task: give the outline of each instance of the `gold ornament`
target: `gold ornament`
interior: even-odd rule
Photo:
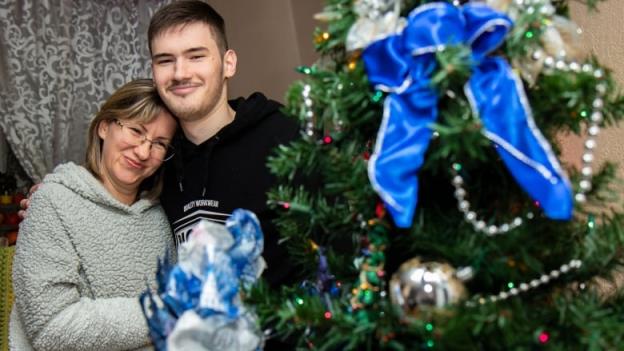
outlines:
[[[521,13],[524,10],[516,4],[515,5],[513,0],[485,0],[485,4],[490,7],[498,11],[506,13],[511,19],[515,21]]]
[[[391,302],[398,310],[404,320],[408,320],[412,317],[417,318],[420,310],[437,310],[456,303],[466,298],[467,293],[463,282],[470,279],[471,269],[465,268],[458,271],[448,264],[433,261],[424,263],[420,258],[416,257],[404,262],[393,275],[390,281],[389,292]]]
[[[549,0],[544,0],[533,5],[539,5],[537,8],[544,17],[541,21],[533,24],[536,28],[526,28],[528,34],[533,35],[535,29],[541,29],[541,37],[540,35],[541,48],[528,53],[526,57],[514,58],[512,65],[519,70],[522,77],[530,86],[534,85],[539,75],[543,71],[545,59],[548,57],[551,59],[579,62],[585,60],[588,55],[587,51],[583,46],[581,40],[581,30],[575,23],[568,19],[560,16],[555,15],[556,9]],[[514,21],[525,11],[524,5],[519,2],[508,0],[485,0],[486,5],[505,13]]]
[[[364,48],[373,42],[402,31],[406,24],[406,19],[400,16],[401,0],[355,0],[353,4],[353,10],[356,14],[358,18],[350,29],[347,35],[345,44],[347,51],[351,51]]]
[[[319,44],[323,43],[324,41],[323,36],[322,38],[322,34],[317,34],[319,35],[315,35],[314,39],[314,43],[318,45]]]
[[[326,41],[330,38],[330,34],[327,32],[324,32],[317,34],[314,39],[314,40],[316,44],[320,44]]]
[[[351,71],[355,70],[357,67],[357,61],[349,61],[347,65],[348,70]],[[376,224],[376,221],[372,219],[370,220],[369,221],[369,225],[373,225]]]
[[[331,11],[324,11],[326,12],[321,12],[314,15],[313,18],[318,21],[323,22],[328,22],[338,20],[342,18],[342,16],[340,13]]]
[[[509,8],[512,3],[512,0],[487,0],[485,4],[496,10],[503,12],[507,12]]]
[[[582,31],[578,25],[569,19],[559,16],[553,16],[552,19],[545,23],[546,27],[542,36],[541,41],[545,51],[549,55],[555,57],[565,57],[567,60],[582,61],[588,56],[588,52],[582,44]]]

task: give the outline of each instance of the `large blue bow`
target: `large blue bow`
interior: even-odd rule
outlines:
[[[497,145],[498,153],[518,183],[531,197],[539,202],[545,214],[552,219],[569,219],[572,214],[572,191],[567,179],[549,145],[536,126],[521,83],[503,58],[485,56],[501,44],[513,23],[508,17],[482,4],[469,4],[458,8],[447,3],[431,3],[416,8],[409,16],[408,23],[401,33],[376,41],[366,48],[362,56],[371,83],[378,89],[389,93],[385,100],[383,120],[379,130],[374,153],[369,162],[369,177],[374,188],[385,203],[397,226],[405,228],[411,226],[417,202],[418,188],[417,172],[420,168],[432,134],[430,126],[437,118],[438,96],[429,79],[436,66],[435,52],[449,45],[465,44],[471,46],[473,66],[471,77],[465,86],[465,92],[475,113],[479,115],[484,127],[484,135]]]

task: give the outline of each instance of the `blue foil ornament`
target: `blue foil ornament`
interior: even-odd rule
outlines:
[[[261,254],[263,250],[263,236],[259,222],[254,213],[237,208],[227,220],[225,226],[207,221],[200,222],[193,230],[188,240],[178,248],[178,263],[171,268],[166,261],[159,265],[157,294],[152,293],[148,290],[140,298],[150,331],[156,350],[255,350],[261,347],[263,342],[262,334],[259,329],[256,316],[240,302],[239,285],[248,286],[256,281],[265,267]]]
[[[539,202],[546,216],[552,219],[567,220],[572,216],[572,189],[550,146],[535,124],[521,82],[503,58],[486,56],[502,43],[513,23],[506,15],[480,3],[469,3],[459,8],[447,3],[437,2],[420,6],[410,13],[407,24],[401,33],[384,38],[369,45],[362,54],[369,80],[377,89],[388,93],[384,103],[384,112],[374,151],[368,166],[369,177],[373,187],[380,196],[398,227],[407,228],[411,226],[418,200],[418,172],[424,161],[424,156],[432,136],[430,125],[436,121],[438,113],[438,94],[432,86],[430,77],[436,68],[435,52],[451,45],[468,45],[472,50],[472,74],[464,88],[475,114],[481,117],[485,136],[498,146],[496,150],[518,184],[535,200]]]

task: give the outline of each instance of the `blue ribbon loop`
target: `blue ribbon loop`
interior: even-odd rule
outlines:
[[[362,56],[370,82],[378,89],[388,93],[384,103],[384,115],[378,134],[374,153],[369,162],[369,177],[373,186],[384,202],[398,227],[406,228],[411,226],[417,204],[418,190],[418,171],[421,167],[432,135],[431,125],[437,118],[438,95],[431,83],[431,76],[436,68],[435,52],[451,45],[468,45],[472,51],[472,73],[464,89],[475,114],[481,117],[485,136],[497,145],[496,149],[504,163],[521,187],[535,200],[539,202],[546,216],[552,219],[567,220],[572,217],[572,191],[568,181],[549,145],[536,126],[521,83],[503,58],[487,56],[502,43],[513,23],[508,17],[483,4],[473,3],[459,7],[439,2],[419,6],[409,15],[408,23],[401,33],[376,41],[365,49]]]

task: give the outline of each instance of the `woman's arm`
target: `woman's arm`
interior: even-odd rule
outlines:
[[[148,329],[137,298],[91,298],[86,290],[80,294],[80,289],[86,283],[81,279],[79,258],[65,229],[47,187],[52,185],[45,185],[35,194],[29,209],[29,214],[20,227],[20,232],[14,260],[13,281],[17,311],[23,323],[26,335],[35,349],[46,350],[125,350],[138,348],[149,344]]]

